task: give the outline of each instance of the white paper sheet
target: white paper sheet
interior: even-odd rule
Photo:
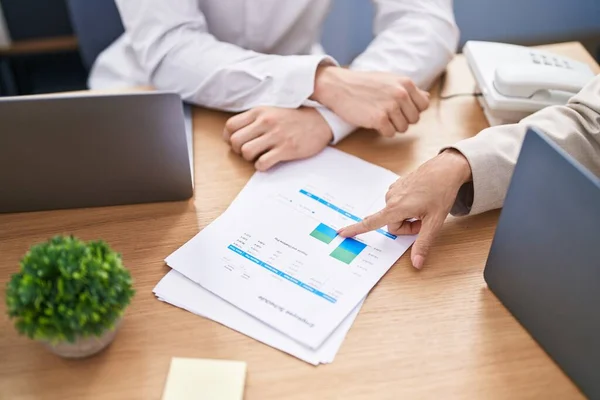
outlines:
[[[161,300],[183,309],[218,322],[265,344],[292,355],[313,365],[332,362],[355,319],[363,302],[351,313],[325,343],[316,351],[303,346],[253,317],[204,289],[177,272],[172,270],[164,277],[154,289],[154,293]]]
[[[323,345],[317,350],[311,350],[246,313],[188,279],[176,271],[172,270],[159,283],[153,291],[160,300],[186,310],[200,316],[208,318],[268,345],[314,365],[321,363],[332,363],[343,341],[355,319],[362,305],[362,301]],[[234,220],[239,217],[236,212],[244,212],[244,204],[253,201],[253,193],[262,189],[261,185],[269,184],[270,174],[258,172],[254,174],[232,203],[226,212],[217,219],[222,220]],[[199,233],[197,237],[211,234],[211,226]],[[171,256],[165,261],[168,263]]]
[[[375,284],[414,241],[413,236],[395,237],[382,230],[368,233],[350,242],[336,236],[327,243],[315,237],[314,231],[324,224],[330,233],[382,208],[387,187],[397,178],[395,174],[334,149],[327,149],[319,155],[311,159],[289,163],[256,177],[254,185],[240,196],[245,201],[236,201],[235,206],[167,259],[169,265],[206,289],[311,349],[318,349],[365,296]]]

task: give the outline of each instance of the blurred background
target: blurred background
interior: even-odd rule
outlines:
[[[85,89],[88,71],[98,53],[120,35],[123,29],[113,0],[0,0],[0,96],[34,94]],[[461,32],[460,50],[467,39],[486,40],[529,45],[571,41],[581,41],[595,58],[600,60],[600,0],[454,0],[455,15]],[[335,0],[323,30],[322,43],[326,50],[342,64],[346,64],[362,51],[372,38],[373,7],[370,0]]]

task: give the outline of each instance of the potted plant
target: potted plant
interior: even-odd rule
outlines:
[[[92,355],[104,349],[113,339],[124,311],[134,294],[130,273],[123,265],[120,255],[112,251],[108,245],[102,241],[84,242],[72,236],[57,236],[46,242],[33,246],[21,260],[20,271],[12,276],[7,287],[6,300],[9,316],[14,319],[16,330],[32,339],[43,342],[50,350],[63,357],[76,358]]]

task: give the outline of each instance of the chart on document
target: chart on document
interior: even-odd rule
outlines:
[[[262,202],[252,211],[230,223],[205,243],[207,256],[205,261],[212,268],[181,272],[214,293],[291,337],[312,348],[317,348],[358,303],[412,242],[411,238],[402,240],[382,229],[354,238],[343,238],[336,234],[339,228],[356,222],[372,211],[375,199],[382,199],[389,182],[385,181],[378,185],[381,189],[372,191],[367,195],[349,179],[340,179],[332,184],[317,176],[308,176],[304,180],[294,179],[266,193]]]
[[[369,274],[377,265],[383,251],[381,244],[386,242],[391,243],[397,237],[380,228],[374,235],[381,240],[364,240],[353,238],[340,238],[337,233],[338,229],[360,220],[354,213],[366,207],[370,199],[361,196],[355,204],[337,202],[333,195],[325,190],[321,191],[313,185],[306,184],[283,193],[275,193],[271,198],[267,198],[264,207],[270,211],[268,219],[276,221],[266,230],[257,226],[251,227],[241,234],[227,247],[230,251],[241,257],[227,257],[225,268],[234,268],[232,259],[245,262],[237,264],[247,265],[248,261],[291,283],[331,302],[336,302],[339,297],[343,296],[343,290],[335,285],[330,275],[345,275],[360,279]],[[251,279],[247,267],[238,267],[243,279]],[[293,227],[293,231],[280,228],[280,220]],[[279,218],[271,213],[280,213]],[[314,268],[316,262],[320,267]]]

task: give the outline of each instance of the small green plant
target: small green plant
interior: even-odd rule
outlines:
[[[13,275],[7,286],[6,300],[9,316],[15,319],[15,326],[20,333],[36,340],[43,340],[55,343],[63,341],[74,342],[78,337],[100,336],[108,329],[113,329],[115,323],[122,315],[134,294],[130,273],[124,268],[120,255],[112,251],[108,245],[102,241],[94,241],[86,243],[72,236],[57,236],[46,242],[33,246],[21,260],[19,272]]]

